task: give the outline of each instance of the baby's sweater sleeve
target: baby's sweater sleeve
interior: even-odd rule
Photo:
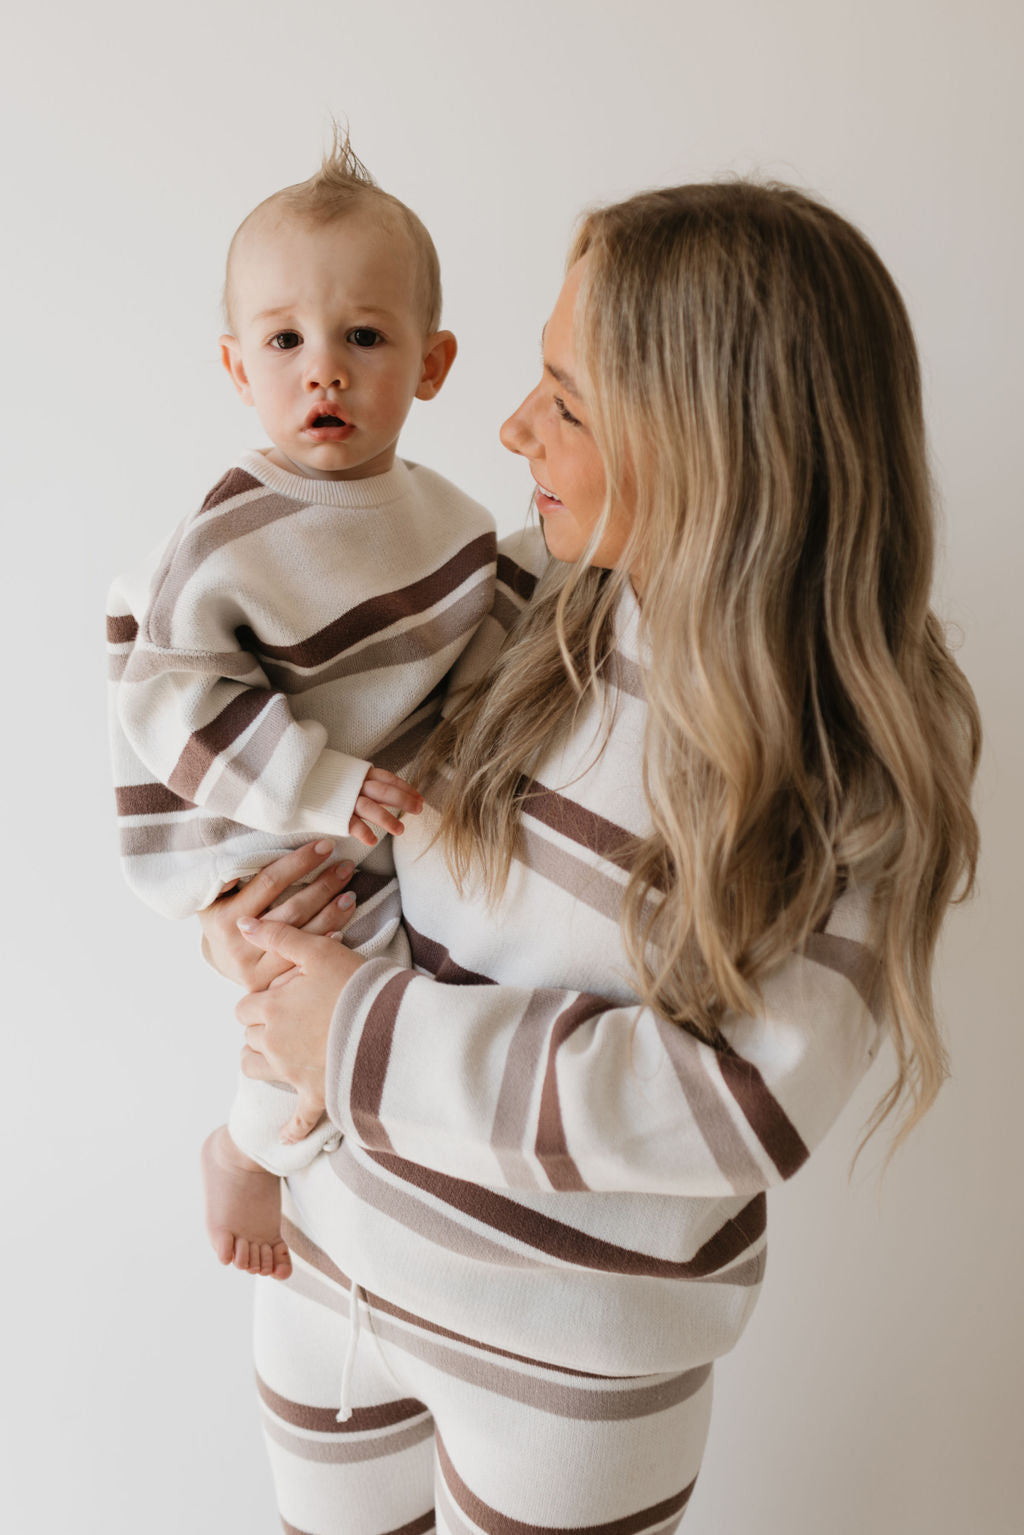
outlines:
[[[365,963],[345,988],[332,1022],[327,1069],[328,1113],[338,1129],[375,1153],[493,1189],[631,1191],[696,1197],[751,1196],[795,1174],[839,1114],[875,1054],[881,1031],[876,998],[877,960],[866,942],[866,905],[844,895],[823,932],[814,934],[764,984],[757,1016],[727,1016],[714,1043],[706,1042],[647,1008],[615,1005],[587,992],[486,984],[447,985],[382,958]]]
[[[110,659],[112,752],[119,810],[137,825],[139,814],[200,809],[208,822],[219,819],[274,836],[331,835],[345,837],[370,762],[327,746],[327,728],[317,720],[296,718],[287,695],[273,685],[258,655],[246,645],[253,635],[251,566],[258,553],[249,547],[249,567],[239,568],[233,581],[224,579],[224,559],[218,561],[216,586],[203,579],[207,565],[194,558],[195,529],[187,522],[162,556],[115,582],[108,601],[107,626]],[[182,855],[191,836],[198,857],[215,839],[185,817],[177,845],[167,852]],[[220,885],[211,873],[212,887],[196,893],[194,909],[215,896]],[[159,877],[155,879],[153,904],[161,908]]]

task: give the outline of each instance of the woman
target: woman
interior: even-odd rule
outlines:
[[[764,1265],[765,1189],[796,1171],[845,1104],[884,1034],[894,1043],[898,1074],[873,1121],[901,1111],[900,1140],[932,1102],[945,1072],[929,981],[937,929],[957,886],[972,880],[977,842],[968,796],[980,744],[976,705],[928,607],[933,533],[916,352],[903,303],[870,245],[838,216],[792,189],[738,184],[667,188],[585,218],[545,334],[543,379],[503,429],[504,444],[529,461],[549,556],[527,537],[504,562],[494,619],[460,665],[446,716],[419,765],[430,808],[396,847],[408,947],[366,962],[339,943],[253,918],[317,854],[294,855],[207,916],[207,935],[222,967],[280,981],[240,1003],[247,1073],[319,1094],[344,1140],[290,1181],[294,1277],[258,1295],[257,1366],[283,1520],[308,1534],[430,1530],[674,1530],[692,1492],[706,1436],[713,1359],[733,1345],[754,1306]],[[306,921],[315,891],[274,915]],[[235,922],[255,947],[240,966]]]

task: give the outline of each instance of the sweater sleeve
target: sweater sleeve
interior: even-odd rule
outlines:
[[[764,984],[757,1016],[727,1016],[714,1043],[708,1043],[645,1007],[616,1005],[579,991],[484,984],[451,985],[380,959],[365,963],[344,990],[331,1028],[327,1071],[328,1111],[337,1128],[376,1154],[392,1154],[445,1175],[496,1188],[528,1187],[566,1191],[630,1191],[703,1197],[754,1194],[794,1174],[837,1117],[872,1059],[878,1044],[877,964],[864,939],[865,907],[843,896],[824,932],[814,934]]]
[[[145,572],[116,582],[108,603],[108,628],[119,672],[113,694],[114,725],[144,768],[181,802],[271,835],[346,834],[369,762],[327,746],[327,729],[318,721],[296,718],[287,695],[273,686],[258,656],[244,644],[252,630],[244,580],[203,585],[203,568],[187,570],[190,553],[187,536],[180,536],[149,580]]]

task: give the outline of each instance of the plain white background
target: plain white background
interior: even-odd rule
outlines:
[[[237,1044],[231,991],[200,963],[193,924],[169,926],[134,904],[119,880],[106,761],[101,613],[108,577],[163,536],[259,431],[220,371],[216,346],[222,259],[232,229],[257,200],[314,169],[332,112],[348,116],[356,148],[380,180],[422,214],[437,240],[460,358],[440,400],[414,408],[403,450],[457,479],[512,529],[527,511],[528,477],[497,445],[496,425],[531,385],[572,222],[581,207],[647,186],[751,169],[815,189],[869,233],[904,291],[919,337],[944,523],[937,607],[964,632],[960,656],[981,700],[988,735],[979,798],[985,848],[979,897],[949,922],[937,980],[955,1071],[940,1103],[877,1189],[877,1149],[846,1179],[859,1127],[885,1080],[881,1066],[807,1170],[770,1200],[771,1256],[764,1295],[745,1339],[720,1369],[710,1448],[685,1528],[689,1535],[1006,1535],[1020,1527],[1021,1320],[1019,920],[1022,600],[1021,437],[1021,9],[1010,0],[719,0],[713,4],[521,0],[518,5],[181,0],[173,7],[64,1],[10,12],[4,70],[4,529],[5,1020],[2,1467],[4,1526],[15,1535],[276,1531],[249,1376],[249,1281],[216,1268],[201,1234],[196,1148],[229,1103]]]

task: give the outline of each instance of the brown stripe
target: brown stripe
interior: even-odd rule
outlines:
[[[236,466],[227,471],[207,495],[200,509],[199,515],[212,509],[235,497],[253,490],[264,488],[259,480],[240,467]]]
[[[539,1251],[545,1252],[560,1262],[604,1272],[679,1279],[701,1279],[737,1259],[764,1234],[766,1223],[766,1200],[763,1192],[757,1194],[711,1236],[689,1261],[668,1260],[616,1245],[520,1204],[496,1190],[426,1168],[398,1156],[368,1148],[367,1156],[388,1172],[486,1226]]]
[[[676,1494],[634,1514],[597,1524],[558,1527],[528,1523],[506,1516],[490,1506],[473,1493],[456,1471],[439,1432],[435,1436],[437,1458],[445,1486],[460,1510],[488,1535],[637,1535],[679,1513],[684,1509],[692,1494],[696,1479]]]
[[[495,536],[488,532],[473,540],[435,571],[406,587],[371,598],[357,605],[305,640],[289,646],[276,646],[260,639],[247,626],[238,630],[239,640],[246,650],[307,668],[322,665],[352,646],[395,623],[432,607],[476,571],[494,561]]]
[[[643,701],[646,700],[642,669],[634,660],[617,651],[613,651],[608,658],[608,679],[615,688]]]
[[[293,1426],[320,1433],[340,1434],[381,1430],[420,1416],[428,1411],[424,1404],[412,1398],[405,1398],[369,1407],[354,1409],[350,1419],[342,1423],[337,1422],[337,1405],[326,1408],[297,1403],[275,1392],[257,1372],[256,1378],[259,1395],[267,1407],[281,1420]]]
[[[300,1430],[287,1426],[271,1415],[264,1415],[262,1426],[265,1436],[283,1447],[290,1455],[321,1465],[353,1464],[387,1457],[393,1467],[400,1455],[433,1438],[433,1421],[425,1413],[417,1420],[393,1428],[386,1433],[374,1436],[318,1438],[307,1437]]]
[[[522,779],[520,787],[523,811],[578,844],[598,854],[627,872],[631,870],[637,844],[637,838],[612,822],[534,780]]]
[[[345,931],[345,942],[350,947],[363,947],[376,939],[378,951],[386,943],[390,942],[401,921],[401,902],[399,888],[394,884],[389,894],[361,909],[357,909],[356,915]]]
[[[280,695],[263,689],[248,688],[239,692],[208,724],[193,732],[168,780],[169,784],[186,797],[193,795],[219,754],[242,734]]]
[[[194,803],[182,798],[160,782],[117,786],[115,792],[117,811],[120,816],[136,816],[158,814],[177,813],[196,809]]]
[[[769,1091],[758,1069],[753,1064],[737,1054],[726,1041],[719,1039],[716,1043],[719,1067],[726,1083],[758,1138],[783,1178],[791,1177],[808,1158],[809,1151],[795,1127]]]
[[[405,926],[408,934],[413,962],[418,968],[427,971],[436,981],[457,985],[496,985],[492,979],[484,975],[464,969],[451,959],[448,948],[416,931],[406,919]]]
[[[447,649],[454,646],[479,625],[489,610],[490,600],[489,582],[480,579],[460,600],[448,604],[433,615],[395,630],[381,640],[361,646],[357,649],[345,648],[339,656],[328,658],[317,670],[304,667],[298,671],[287,662],[277,664],[267,659],[265,650],[259,651],[264,672],[273,684],[293,697],[338,680],[394,667],[435,661]],[[237,636],[248,652],[255,652],[259,642],[250,629],[240,628]]]
[[[607,1005],[603,999],[584,994],[579,997],[556,1019],[549,1042],[547,1063],[542,1088],[535,1144],[535,1151],[553,1188],[560,1191],[586,1191],[588,1187],[568,1149],[560,1108],[557,1080],[557,1054],[563,1043],[588,1020],[606,1010]]]
[[[201,849],[209,849],[226,841],[253,835],[248,828],[228,819],[204,816],[194,816],[187,820],[122,826],[119,834],[121,855],[125,858],[171,852],[191,852]]]
[[[210,807],[226,815],[235,816],[252,787],[265,771],[280,742],[295,723],[287,705],[281,694],[277,693],[242,745],[233,751],[213,789]]]
[[[881,962],[878,956],[866,946],[853,940],[822,932],[813,932],[806,939],[803,952],[812,961],[842,975],[851,982],[870,1011],[874,1012],[878,1005],[879,984],[881,977]]]
[[[522,610],[500,589],[496,589],[494,595],[490,612],[490,617],[508,634],[518,619]]]
[[[601,869],[588,865],[581,859],[524,825],[516,855],[531,871],[567,892],[576,901],[582,902],[601,915],[611,920],[618,927],[625,887]]]
[[[414,971],[402,971],[387,982],[374,999],[365,1021],[357,1049],[351,1084],[351,1110],[353,1122],[361,1142],[368,1147],[391,1151],[391,1142],[379,1119],[380,1108],[398,1010],[405,991],[415,977]]]
[[[386,1533],[386,1535],[427,1535],[435,1529],[435,1512],[431,1510],[426,1513],[400,1527]],[[281,1521],[284,1535],[308,1535],[291,1524],[281,1516]]]
[[[532,596],[539,578],[516,563],[506,553],[498,552],[497,557],[496,579],[522,599],[527,600]]]
[[[138,625],[135,617],[131,614],[106,616],[106,627],[107,641],[112,644],[119,644],[128,643],[134,640],[138,632]]]
[[[697,1126],[716,1164],[737,1192],[759,1188],[763,1182],[763,1173],[729,1115],[724,1102],[709,1075],[701,1043],[683,1028],[665,1024],[660,1031],[660,1037]]]

